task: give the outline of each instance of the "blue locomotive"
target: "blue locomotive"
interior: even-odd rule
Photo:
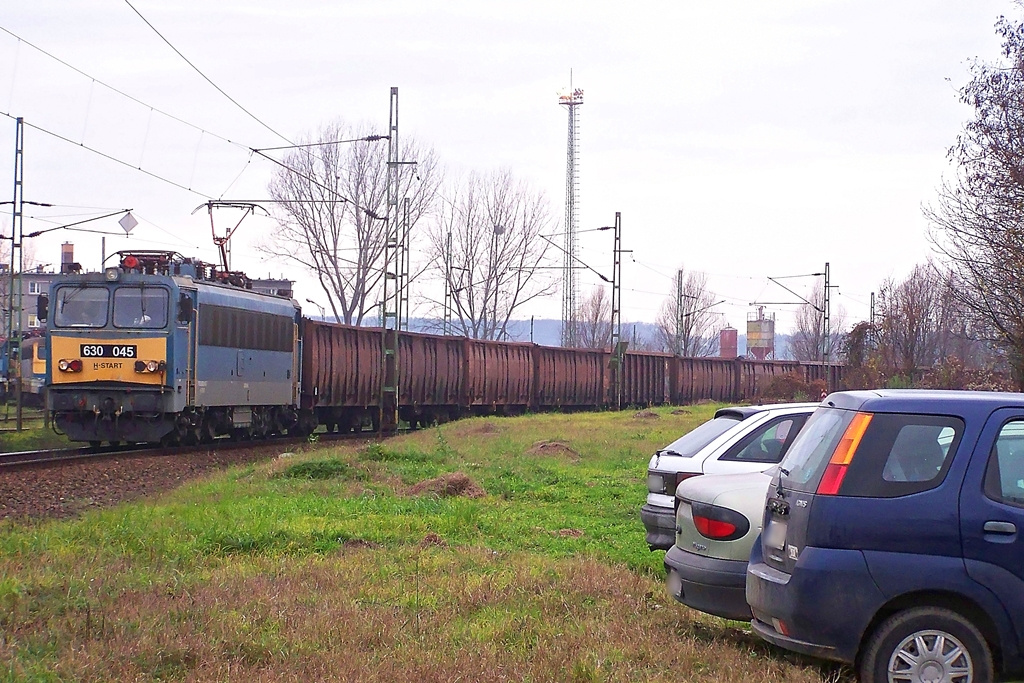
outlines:
[[[40,298],[39,318],[49,320],[46,406],[53,413],[54,425],[73,441],[194,443],[207,442],[220,435],[258,438],[299,428],[298,410],[300,341],[299,337],[300,307],[291,299],[252,292],[242,274],[223,271],[171,251],[118,252],[119,264],[100,273],[66,274],[52,282],[48,296]]]

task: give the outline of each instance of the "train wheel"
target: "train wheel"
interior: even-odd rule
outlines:
[[[91,449],[99,449],[102,445],[102,441],[96,440],[91,440],[88,442]]]

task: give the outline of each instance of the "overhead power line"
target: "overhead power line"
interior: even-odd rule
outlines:
[[[206,199],[213,199],[212,197],[196,190],[176,182],[152,172],[131,164],[106,153],[90,147],[82,143],[76,142],[67,137],[26,121],[24,121],[24,125],[38,131],[74,145],[122,165],[145,174],[153,178],[200,196]],[[12,119],[16,118],[7,113],[2,113],[2,115]]]
[[[133,96],[87,73],[14,33],[8,29],[0,26],[0,31],[6,33],[15,39],[67,68],[97,84],[139,105],[188,127],[227,143],[247,150],[249,147],[212,132],[144,102]]]
[[[194,64],[186,57],[151,23],[133,6],[129,0],[124,1],[142,20],[159,37],[180,57],[191,67],[205,80],[221,94],[251,118],[272,133],[292,145],[291,140],[278,132],[260,119],[233,98],[207,76]]]

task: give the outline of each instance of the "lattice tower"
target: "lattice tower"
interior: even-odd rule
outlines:
[[[583,102],[583,89],[576,88],[567,95],[560,96],[559,104],[566,107],[568,114],[565,226],[563,251],[564,261],[563,272],[562,347],[576,347],[578,342],[577,316],[578,310],[577,301],[578,281],[576,264],[578,260],[578,250],[577,235],[579,227],[580,123],[579,119],[581,106]]]

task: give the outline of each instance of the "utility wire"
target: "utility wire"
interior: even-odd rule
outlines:
[[[133,102],[162,115],[181,124],[232,145],[247,149],[248,147],[195,125],[176,116],[146,103],[117,88],[106,83],[94,77],[21,37],[8,29],[0,26],[0,31],[4,32],[42,54],[84,77]]]
[[[110,155],[88,146],[83,143],[76,142],[67,137],[23,120],[23,124],[38,131],[99,155],[107,159],[132,169],[143,173],[151,177],[200,196],[208,200],[213,199],[212,197],[203,193],[129,163]],[[2,115],[12,119],[16,118],[7,113],[2,113]]]
[[[228,94],[208,77],[196,66],[187,58],[140,13],[128,0],[124,1],[142,20],[159,37],[180,57],[191,67],[205,80],[220,93],[255,121],[274,134],[289,144],[293,144],[292,141],[269,126],[244,107]]]

